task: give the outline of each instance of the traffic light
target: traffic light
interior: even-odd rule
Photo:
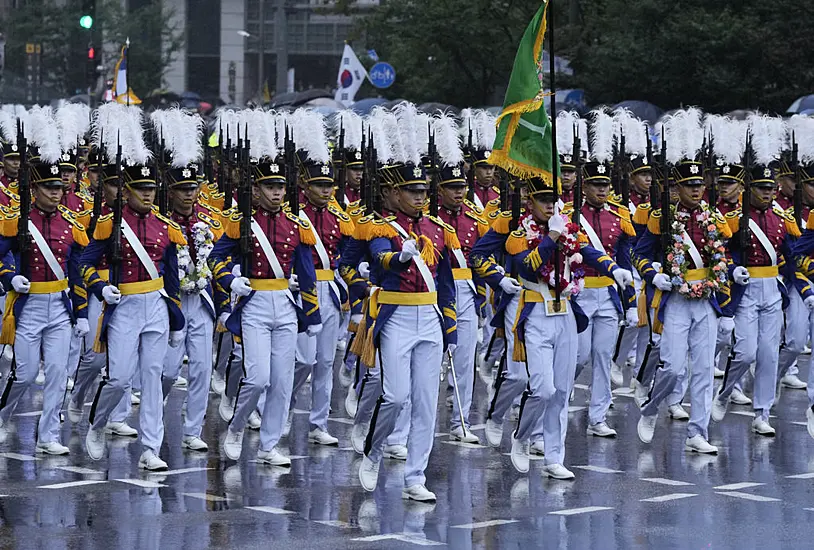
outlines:
[[[82,28],[90,30],[93,27],[96,9],[96,0],[82,0],[82,9],[80,14],[79,23]]]
[[[93,17],[90,15],[81,15],[79,22],[81,27],[87,29],[91,29],[93,24]]]
[[[95,48],[92,46],[88,46],[87,59],[92,62],[95,58]]]

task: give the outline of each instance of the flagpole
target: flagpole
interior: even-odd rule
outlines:
[[[549,68],[551,135],[552,177],[553,200],[555,207],[555,213],[559,214],[557,207],[559,196],[558,184],[559,174],[558,149],[556,139],[556,120],[557,116],[556,109],[555,59],[554,54],[554,25],[552,0],[548,0],[547,10],[546,8],[548,38],[549,42]],[[560,281],[561,277],[560,252],[559,246],[554,248],[554,264],[555,296],[554,309],[559,312],[561,308],[561,296]]]
[[[126,39],[126,45],[124,54],[125,62],[125,67],[127,74],[131,74],[131,69],[129,59],[129,49],[130,45],[129,36]],[[126,103],[129,108],[130,105],[130,94],[129,75],[126,84]]]

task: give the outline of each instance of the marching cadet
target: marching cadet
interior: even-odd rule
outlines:
[[[161,376],[167,346],[176,347],[182,343],[184,318],[180,310],[180,291],[178,271],[177,247],[187,244],[179,226],[169,219],[153,211],[156,189],[155,172],[148,164],[149,152],[143,140],[142,113],[138,108],[111,103],[99,108],[94,136],[103,136],[105,150],[109,153],[120,145],[125,165],[120,167],[122,180],[118,182],[122,198],[112,214],[99,218],[91,242],[82,255],[80,265],[88,290],[105,303],[97,350],[106,345],[108,366],[106,375],[98,389],[91,409],[86,444],[88,455],[94,460],[101,460],[105,453],[105,427],[113,412],[128,391],[135,373],[140,372],[142,393],[139,413],[141,442],[144,450],[139,459],[139,467],[148,470],[167,470],[167,464],[158,457],[164,434]],[[97,272],[106,256],[110,269],[110,281],[104,281]],[[121,208],[121,231],[113,225]]]
[[[30,239],[27,252],[23,253],[20,213],[6,217],[0,224],[0,279],[9,296],[3,321],[2,343],[14,345],[14,360],[11,372],[0,402],[0,441],[8,437],[8,423],[21,399],[36,377],[41,359],[46,373],[43,395],[43,410],[38,423],[36,453],[59,455],[69,454],[69,449],[60,442],[60,413],[65,392],[68,355],[72,330],[79,339],[89,331],[84,289],[77,267],[82,248],[89,243],[84,228],[69,211],[60,205],[63,189],[59,173],[58,155],[34,159],[30,167],[31,188],[33,205],[28,216],[25,237]],[[10,251],[14,252],[14,266],[6,263]]]
[[[62,152],[60,160],[60,171],[65,191],[62,204],[72,211],[79,213],[92,206],[92,198],[85,194],[81,187],[81,181],[79,177],[79,165],[81,157],[81,147],[85,145],[85,138],[90,126],[90,108],[84,104],[67,103],[57,109],[54,113],[54,118],[58,129]]]
[[[464,161],[453,120],[445,114],[433,120],[433,127],[438,154],[442,164],[438,177],[439,201],[439,218],[454,229],[461,247],[451,250],[452,273],[455,280],[456,294],[457,333],[458,343],[452,355],[460,406],[457,399],[453,399],[453,410],[450,419],[450,434],[453,439],[467,443],[479,443],[479,438],[470,431],[469,416],[474,388],[474,363],[477,344],[477,333],[485,299],[485,288],[483,282],[473,277],[469,255],[478,238],[488,231],[488,225],[475,205],[465,199],[467,182],[464,177]]]
[[[567,218],[557,212],[554,190],[543,178],[529,179],[530,197],[528,204],[529,212],[521,218],[518,230],[512,232],[506,243],[510,264],[518,272],[523,290],[520,295],[514,326],[514,361],[524,361],[528,379],[528,386],[522,397],[517,428],[513,434],[511,456],[513,466],[521,473],[529,472],[529,441],[541,421],[546,446],[544,471],[547,476],[558,479],[574,479],[574,474],[563,465],[568,411],[568,400],[574,381],[577,357],[577,334],[587,327],[587,319],[579,305],[570,298],[581,290],[580,269],[583,262],[597,270],[601,276],[611,277],[623,287],[633,282],[631,273],[615,264],[612,259],[587,244],[587,240]],[[554,279],[557,261],[561,262],[559,282]],[[557,289],[561,301],[556,304]]]
[[[19,175],[20,165],[20,153],[16,142],[2,142],[3,153],[2,174],[0,177],[0,205],[7,207],[15,204],[19,204],[19,198],[17,194],[17,180]]]
[[[647,400],[642,406],[637,432],[642,443],[650,443],[653,438],[659,405],[675,390],[681,375],[687,370],[687,358],[692,366],[690,385],[691,415],[689,422],[685,450],[716,455],[718,449],[708,443],[707,433],[712,397],[713,366],[718,317],[721,313],[715,292],[728,281],[724,242],[732,235],[723,217],[702,203],[704,188],[703,165],[695,160],[703,144],[695,138],[703,138],[699,112],[693,108],[670,116],[663,121],[663,136],[669,137],[666,161],[672,163],[679,201],[675,207],[651,212],[647,228],[636,244],[633,257],[641,275],[659,291],[653,299],[656,306],[656,320],[663,324],[660,355],[663,365],[656,373],[653,387]],[[668,216],[670,232],[662,237],[662,216]],[[660,273],[651,265],[660,259],[665,255]],[[665,250],[667,241],[671,250]]]
[[[371,300],[378,309],[370,315],[376,319],[367,346],[377,350],[381,369],[382,391],[371,420],[359,473],[361,485],[367,492],[376,489],[380,464],[386,439],[394,429],[400,412],[409,399],[411,414],[402,498],[433,503],[437,497],[426,488],[425,471],[434,440],[439,376],[443,352],[454,354],[456,341],[455,289],[450,262],[450,250],[460,247],[453,229],[438,218],[423,214],[427,193],[427,175],[421,163],[417,145],[406,130],[406,124],[400,124],[400,154],[393,158],[398,164],[391,172],[398,210],[397,214],[373,222],[369,247],[376,269],[381,270],[380,289]]]
[[[615,285],[618,281],[602,275],[594,268],[587,265],[583,281],[585,287],[574,298],[588,320],[588,328],[580,333],[576,367],[576,378],[587,365],[592,365],[591,399],[588,414],[587,434],[602,437],[616,437],[616,431],[607,425],[606,416],[612,400],[610,372],[613,348],[609,343],[615,341],[619,326],[620,317],[624,315],[633,326],[637,323],[636,308],[628,306],[634,295],[634,288],[625,284]],[[610,115],[597,111],[594,118],[594,146],[591,152],[593,159],[582,166],[585,202],[580,211],[579,225],[593,248],[601,252],[599,262],[606,262],[612,258],[621,269],[617,278],[630,271],[631,239],[635,236],[627,208],[617,203],[610,203],[611,139],[599,139],[597,134],[614,129]]]
[[[286,423],[293,384],[296,336],[299,324],[314,337],[322,329],[316,287],[313,254],[314,239],[310,224],[283,207],[286,193],[286,164],[279,161],[272,143],[258,155],[258,163],[252,166],[252,189],[243,189],[240,193],[250,193],[257,199],[251,220],[243,221],[243,214],[237,211],[224,220],[224,235],[218,240],[210,256],[212,269],[219,284],[239,297],[225,326],[239,339],[242,345],[243,375],[237,395],[235,409],[222,446],[224,454],[231,460],[238,460],[242,451],[243,431],[250,414],[257,409],[261,394],[265,394],[257,461],[274,466],[290,466],[291,462],[277,447]],[[289,288],[289,279],[295,274],[303,307],[297,305]],[[245,230],[250,227],[249,251],[241,251],[241,226]],[[232,273],[238,261],[244,262],[239,277]]]
[[[774,402],[776,389],[778,357],[783,319],[783,304],[786,287],[778,278],[781,269],[785,281],[794,285],[796,266],[791,260],[790,239],[800,235],[793,218],[779,208],[775,209],[772,204],[775,182],[774,173],[770,166],[779,157],[785,132],[777,136],[776,129],[784,130],[783,119],[752,115],[748,120],[755,158],[750,176],[751,182],[742,199],[750,204],[729,213],[726,218],[734,235],[728,246],[732,256],[732,278],[736,284],[732,288],[730,301],[724,309],[724,316],[734,316],[734,342],[722,383],[712,404],[712,418],[718,423],[724,418],[730,393],[752,363],[756,362],[753,403],[755,414],[751,430],[758,435],[775,436],[775,430],[769,423],[770,410]],[[814,297],[808,301],[814,308]]]
[[[343,154],[341,161],[345,166],[344,199],[343,206],[348,213],[359,208],[360,204],[363,173],[362,143],[363,135],[362,118],[356,113],[350,110],[344,110],[339,113],[338,120],[341,127],[344,131],[344,151],[336,151],[336,154]]]
[[[347,241],[353,234],[354,226],[349,216],[332,200],[334,189],[333,169],[328,162],[329,156],[323,122],[317,112],[297,111],[292,122],[297,129],[295,133],[295,143],[301,148],[298,153],[299,179],[304,188],[305,203],[300,205],[299,218],[309,226],[314,244],[313,262],[317,280],[316,287],[322,325],[322,329],[318,336],[302,332],[297,339],[297,357],[292,396],[292,402],[310,374],[311,380],[311,409],[309,419],[310,427],[308,437],[309,442],[321,445],[338,445],[338,439],[329,433],[327,424],[333,385],[333,370],[337,339],[344,335],[345,328],[342,324],[342,304],[347,298],[347,292],[335,279],[335,270],[338,266],[338,260]]]
[[[468,142],[470,131],[472,136],[471,148],[468,152],[470,157],[467,161],[474,164],[474,180],[475,184],[473,202],[482,211],[488,203],[499,197],[500,192],[496,185],[495,166],[489,163],[489,159],[496,132],[496,118],[487,111],[478,109],[466,109],[461,113],[462,121],[459,131],[464,138],[464,142],[469,149],[470,145]]]
[[[162,376],[163,397],[166,402],[174,383],[179,377],[185,353],[188,358],[188,383],[186,412],[183,423],[182,448],[204,452],[209,449],[201,436],[208,400],[212,367],[213,337],[216,318],[215,301],[222,299],[213,288],[212,275],[207,259],[223,230],[218,218],[220,213],[198,203],[199,188],[197,163],[203,155],[199,133],[203,123],[198,114],[191,115],[179,109],[153,111],[151,118],[156,131],[165,137],[172,163],[164,175],[168,188],[171,211],[170,217],[179,227],[187,242],[178,248],[178,264],[181,271],[181,306],[186,322],[182,330],[183,337],[181,345],[167,349]]]

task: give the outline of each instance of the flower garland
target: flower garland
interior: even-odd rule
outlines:
[[[686,274],[690,268],[689,251],[689,246],[682,237],[686,229],[686,223],[690,221],[690,213],[676,212],[674,220],[671,225],[672,233],[672,249],[667,255],[667,260],[669,264],[667,275],[670,276],[673,287],[680,294],[690,299],[705,299],[727,282],[727,268],[723,238],[711,211],[702,207],[693,216],[693,220],[702,230],[704,235],[703,244],[703,249],[711,263],[707,276],[704,280],[690,284],[686,279]]]
[[[181,290],[188,294],[204,291],[212,277],[212,273],[208,265],[208,258],[214,246],[214,236],[208,225],[203,222],[196,222],[192,227],[189,239],[195,247],[196,255],[196,260],[193,264],[188,245],[179,247],[177,255]]]
[[[579,231],[579,226],[569,220],[567,216],[562,215],[565,222],[565,229],[558,239],[557,243],[561,248],[565,258],[564,266],[559,283],[556,285],[561,293],[570,294],[575,297],[584,287],[584,280],[585,272],[578,235]],[[546,235],[540,229],[536,222],[530,214],[526,214],[520,221],[520,226],[525,229],[527,242],[530,250],[536,248]],[[551,261],[540,267],[539,274],[542,279],[548,282],[549,288],[555,288],[555,271]]]

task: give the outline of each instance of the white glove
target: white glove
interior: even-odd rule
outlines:
[[[651,265],[656,272],[660,272],[662,267],[662,264],[659,262],[652,262]]]
[[[360,276],[366,279],[369,279],[370,275],[370,266],[368,262],[361,262],[358,267],[358,272]]]
[[[121,294],[119,290],[116,286],[112,285],[106,285],[102,290],[102,296],[105,302],[110,305],[118,304],[121,299]]]
[[[224,312],[219,315],[218,320],[218,325],[224,328],[226,327],[226,322],[230,315],[230,313],[228,312]]]
[[[240,264],[236,263],[233,267],[231,271],[232,275],[235,277],[240,277],[242,276]]]
[[[246,278],[241,276],[242,277],[235,277],[232,282],[230,286],[231,291],[237,295],[244,297],[249,295],[252,290],[250,285],[250,281]]]
[[[323,327],[324,326],[320,323],[321,324],[310,325],[306,328],[306,332],[309,337],[312,337],[318,335],[321,331]]]
[[[291,292],[298,292],[300,288],[299,285],[298,281],[298,277],[296,274],[292,274],[289,279],[289,283],[288,287]]]
[[[631,307],[626,310],[625,317],[626,327],[637,327],[638,323],[639,323],[638,312],[636,307]]]
[[[522,290],[522,287],[516,279],[509,277],[505,277],[500,280],[499,286],[503,292],[510,295],[514,295],[518,293]]]
[[[88,319],[84,318],[78,318],[74,327],[74,336],[79,340],[89,333],[89,324]]]
[[[504,267],[499,264],[495,264],[495,268],[501,275],[505,275],[505,271]]]
[[[183,331],[171,331],[169,334],[169,347],[176,348],[180,346],[184,339],[184,335]]]
[[[734,329],[734,319],[731,317],[720,317],[718,323],[718,330],[721,335],[727,336],[731,335],[731,334]]]
[[[447,354],[449,354],[449,356],[453,356],[455,351],[457,348],[457,344],[451,343],[447,345]]]
[[[564,233],[565,227],[565,221],[559,213],[559,210],[555,205],[554,214],[549,220],[548,223],[549,232],[556,232],[560,234]]]
[[[669,277],[666,274],[660,273],[654,276],[653,281],[654,286],[664,292],[672,291],[672,284]]]
[[[362,314],[352,314],[350,318],[350,322],[357,324],[361,323],[363,317]]]
[[[29,280],[25,277],[21,275],[16,275],[12,278],[11,283],[12,287],[15,292],[23,294],[27,294],[30,290],[30,284]]]
[[[418,250],[416,241],[413,239],[409,239],[403,243],[398,259],[401,263],[405,263],[409,261],[414,257],[421,255]]]
[[[811,311],[814,310],[814,296],[808,296],[804,301],[805,306]]]
[[[622,287],[625,287],[633,283],[633,277],[631,271],[624,269],[618,268],[613,272],[613,276],[617,284]]]
[[[733,271],[733,279],[736,284],[743,285],[749,285],[749,274],[748,269],[742,266],[736,266]]]

